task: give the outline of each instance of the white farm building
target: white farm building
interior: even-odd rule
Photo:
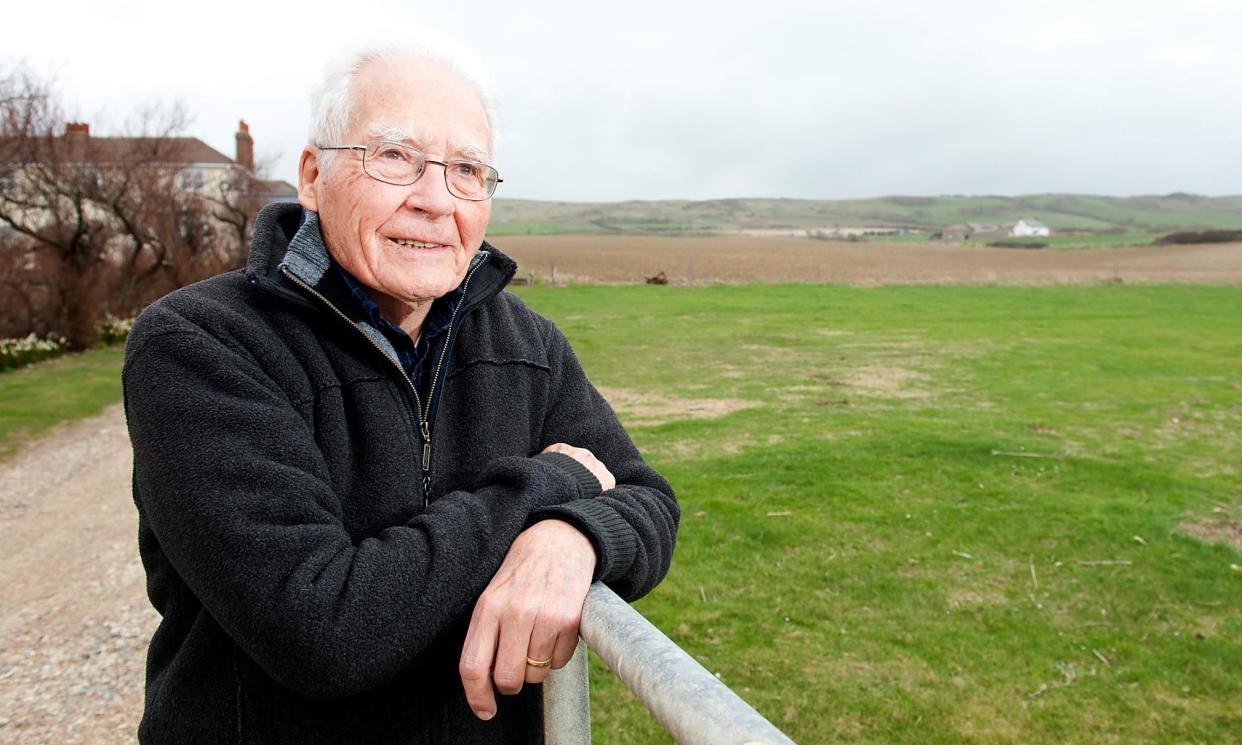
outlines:
[[[1023,218],[1018,221],[1010,231],[1010,235],[1014,237],[1047,237],[1051,235],[1051,231],[1047,226],[1037,219]]]

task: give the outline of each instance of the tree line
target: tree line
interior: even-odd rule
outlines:
[[[241,265],[246,257],[261,181],[255,171],[231,166],[202,183],[187,177],[193,175],[190,146],[198,141],[182,136],[190,120],[183,105],[149,105],[134,111],[119,137],[89,138],[89,129],[66,120],[65,107],[51,79],[18,62],[0,70],[0,338],[31,335],[64,337],[71,348],[84,349],[99,341],[104,317],[131,317],[156,298],[176,288]]]

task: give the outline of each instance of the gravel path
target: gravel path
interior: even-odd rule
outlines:
[[[94,745],[134,742],[143,694],[145,649],[159,618],[146,599],[144,576],[136,547],[137,519],[130,492],[131,454],[121,407],[117,404],[96,417],[59,427],[0,463],[0,638],[0,743],[90,743]]]

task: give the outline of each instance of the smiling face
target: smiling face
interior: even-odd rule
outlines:
[[[397,186],[374,180],[363,171],[361,151],[340,151],[321,169],[321,151],[309,146],[302,154],[299,200],[304,207],[318,213],[325,242],[333,258],[370,291],[371,296],[389,317],[410,332],[419,327],[431,300],[451,292],[462,282],[472,256],[481,244],[491,212],[491,200],[477,202],[458,199],[447,191],[442,166],[429,163],[423,175],[413,185]],[[433,161],[459,158],[489,160],[491,135],[481,100],[459,76],[437,65],[419,60],[375,61],[360,70],[353,82],[353,106],[344,142],[321,145],[354,145],[399,134]],[[411,315],[415,329],[407,328]]]

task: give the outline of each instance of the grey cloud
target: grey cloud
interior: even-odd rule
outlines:
[[[418,8],[394,0],[366,10],[394,27],[418,21],[446,29],[474,43],[493,66],[505,97],[505,137],[500,155],[506,196],[574,200],[772,196],[827,198],[901,193],[1168,192],[1242,193],[1242,98],[1234,95],[1242,69],[1236,30],[1242,27],[1242,3],[1212,0],[1147,2],[1046,0],[917,2],[882,0],[870,2],[672,3],[636,0],[622,6],[534,0],[520,6],[489,0]],[[229,153],[237,117],[246,117],[257,135],[259,152],[277,154],[276,175],[293,180],[306,126],[306,92],[322,64],[320,43],[336,34],[318,19],[340,12],[340,4],[307,0],[300,18],[237,3],[196,21],[202,38],[220,38],[236,30],[229,20],[246,7],[258,25],[250,37],[213,55],[185,54],[184,19],[149,11],[155,5],[130,1],[123,24],[92,4],[69,10],[96,33],[76,37],[24,5],[13,22],[31,33],[13,41],[14,54],[53,56],[85,111],[130,106],[133,98],[176,93],[200,113],[194,133]]]

